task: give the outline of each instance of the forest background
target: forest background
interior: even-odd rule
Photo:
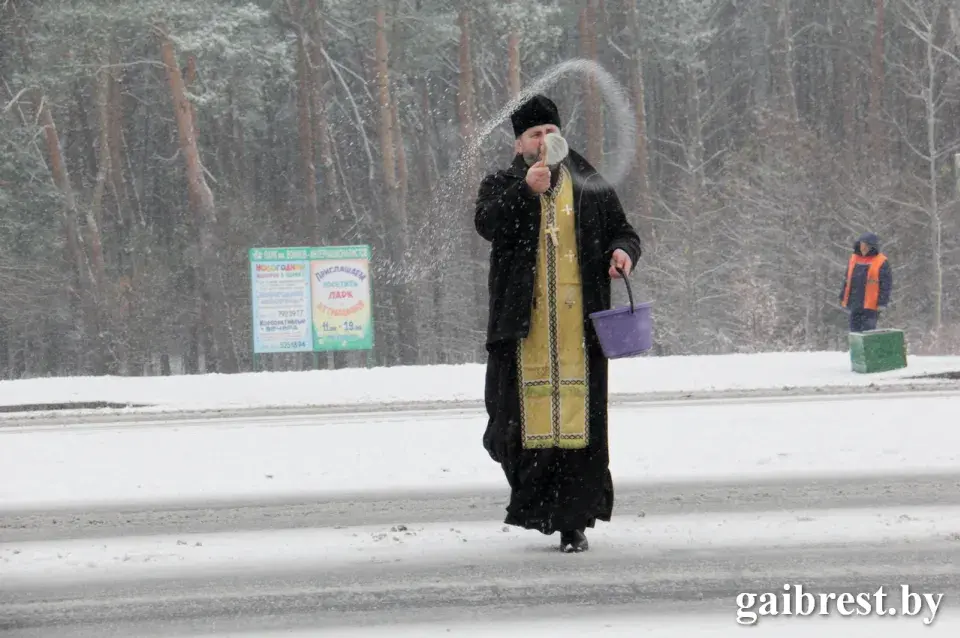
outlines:
[[[644,254],[633,279],[637,295],[655,302],[656,355],[844,349],[848,327],[838,299],[852,242],[866,229],[877,233],[895,269],[894,301],[880,322],[906,330],[912,353],[960,353],[960,5],[950,0],[345,0],[0,0],[0,379],[44,375],[234,372],[251,369],[250,247],[371,244],[377,345],[371,354],[321,354],[321,367],[482,362],[489,248],[473,229],[473,201],[481,175],[509,162],[513,141],[508,122],[485,139],[477,162],[461,167],[466,141],[516,94],[559,62],[579,57],[598,62],[620,81],[636,111],[635,161],[617,192],[643,240]],[[603,171],[620,134],[595,80],[571,73],[546,92],[559,104],[570,143]],[[264,361],[271,370],[313,367],[311,355],[273,355]]]

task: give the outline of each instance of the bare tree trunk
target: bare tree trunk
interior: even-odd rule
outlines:
[[[789,0],[775,0],[775,3],[768,7],[768,24],[772,63],[772,73],[775,86],[775,94],[777,107],[789,116],[792,122],[797,122],[799,118],[793,74],[792,36],[790,16]]]
[[[646,252],[651,248],[654,238],[653,213],[652,207],[649,176],[649,153],[648,148],[643,60],[640,44],[641,32],[637,0],[624,0],[625,9],[634,43],[633,50],[632,72],[630,78],[635,105],[637,134],[636,145],[636,162],[635,183],[639,208],[638,232]]]
[[[313,98],[311,107],[313,115],[314,143],[318,147],[325,188],[324,197],[325,208],[328,212],[320,229],[318,239],[324,236],[328,240],[340,240],[344,224],[342,202],[342,187],[335,165],[332,146],[333,140],[327,117],[327,97],[330,91],[326,86],[329,75],[325,72],[326,65],[322,51],[323,34],[321,28],[321,18],[317,0],[309,0],[309,18],[308,22],[309,46],[309,57],[313,72],[311,85],[313,89]]]
[[[465,147],[474,139],[475,129],[475,104],[474,71],[472,62],[470,12],[469,2],[461,2],[458,20],[460,32],[459,53],[458,109],[461,140]],[[476,309],[474,328],[481,331],[486,325],[486,296],[484,258],[485,248],[484,243],[477,233],[471,233],[470,251],[472,255],[473,305]],[[467,197],[476,192],[476,186],[478,182],[477,167],[472,160],[465,168],[464,178],[467,185],[466,192]]]
[[[318,198],[316,186],[316,170],[314,160],[315,155],[313,131],[312,107],[313,85],[307,49],[304,39],[303,26],[298,27],[298,125],[301,161],[302,193],[305,203],[305,209],[301,225],[305,230],[309,229],[308,235],[315,235],[319,216]]]
[[[389,82],[389,70],[388,47],[385,25],[385,10],[381,5],[376,12],[377,33],[376,38],[376,71],[379,106],[380,135],[382,148],[382,170],[391,212],[395,217],[394,222],[401,224],[395,229],[405,238],[407,234],[405,212],[399,200],[399,186],[397,178],[394,136],[395,132],[392,115]]]
[[[95,175],[97,171],[97,160],[96,155],[97,141],[90,125],[90,120],[85,103],[85,97],[82,89],[83,83],[80,78],[76,78],[72,83],[73,89],[73,96],[76,109],[76,118],[75,119],[78,123],[85,143],[83,155],[87,165],[86,170],[86,175]]]
[[[857,115],[858,89],[859,75],[856,71],[856,64],[854,56],[850,51],[845,51],[842,55],[844,72],[843,76],[844,80],[842,90],[842,106],[844,155],[846,165],[852,169],[859,163],[859,155],[856,151],[859,143],[859,129]],[[849,25],[845,23],[843,29],[843,33],[848,39],[851,32]]]
[[[80,214],[60,145],[59,136],[49,108],[44,96],[39,96],[35,101],[39,107],[38,120],[43,128],[51,172],[55,183],[64,198],[64,219],[68,243],[71,247],[74,262],[82,280],[93,281],[93,273],[84,252],[83,242],[79,230],[79,220]]]
[[[118,279],[116,289],[117,308],[113,320],[123,340],[123,346],[118,354],[124,374],[141,374],[148,359],[149,345],[139,336],[140,332],[136,328],[135,309],[137,305],[135,290],[145,270],[145,233],[146,222],[135,185],[127,183],[124,168],[126,161],[127,175],[132,175],[132,167],[129,163],[129,156],[125,151],[123,93],[124,70],[121,66],[121,48],[114,40],[111,44],[107,110],[108,150],[110,158],[107,185],[116,207],[116,220],[118,236],[114,240],[119,257],[117,265]]]
[[[97,76],[96,104],[99,126],[99,138],[97,163],[98,167],[89,215],[96,222],[104,218],[104,207],[103,200],[108,181],[111,175],[111,155],[109,151],[110,136],[109,121],[109,109],[110,75],[106,70],[101,70]],[[102,255],[100,267],[103,268]]]
[[[338,243],[342,241],[346,226],[343,202],[343,189],[334,159],[333,140],[327,117],[328,75],[322,50],[323,35],[319,5],[317,0],[308,0],[308,15],[305,28],[309,38],[308,52],[312,70],[312,94],[311,107],[313,118],[313,138],[319,157],[324,187],[323,198],[323,209],[326,213],[319,216],[316,234],[316,242]],[[348,367],[350,353],[332,352],[327,354],[328,367],[335,369]]]
[[[780,69],[782,86],[787,111],[793,123],[799,123],[799,114],[796,87],[794,80],[794,59],[793,34],[790,5],[790,0],[780,0],[779,15],[779,24],[782,38],[783,56]]]
[[[511,27],[508,37],[507,47],[508,51],[508,87],[510,98],[512,99],[518,96],[521,91],[520,52],[520,37],[518,31],[515,27]],[[513,3],[518,4],[520,0],[512,0]]]
[[[871,58],[871,77],[869,111],[869,127],[875,160],[881,163],[885,161],[886,144],[883,139],[883,129],[880,116],[884,81],[884,0],[875,0],[876,27]]]
[[[409,241],[405,202],[400,200],[400,190],[397,175],[394,139],[396,135],[391,106],[388,47],[385,23],[386,13],[382,1],[376,9],[376,71],[378,92],[381,152],[385,191],[392,222],[389,226],[392,236],[387,238],[387,246],[393,268],[399,272],[405,266]],[[417,325],[416,300],[410,293],[412,286],[404,282],[396,282],[390,287],[397,312],[400,364],[415,364],[419,355],[419,345]],[[397,274],[409,281],[409,275]]]
[[[108,115],[110,163],[110,175],[107,181],[116,202],[118,220],[125,229],[127,245],[135,254],[134,247],[130,244],[132,231],[136,224],[137,217],[134,213],[134,209],[124,176],[123,167],[124,149],[123,126],[122,81],[123,73],[120,69],[120,56],[119,45],[114,42],[110,57],[112,67],[109,73],[109,98]],[[129,272],[133,273],[133,264]]]
[[[34,91],[34,102],[38,111],[37,119],[43,128],[51,172],[55,183],[64,198],[63,222],[68,246],[77,270],[78,296],[80,307],[84,317],[85,330],[91,349],[90,356],[94,372],[98,374],[105,374],[107,370],[104,344],[100,336],[100,314],[98,310],[99,293],[98,283],[103,280],[97,276],[104,271],[99,231],[95,223],[88,233],[97,244],[91,251],[92,255],[87,255],[79,226],[80,213],[71,182],[56,127],[49,107],[44,96]]]
[[[430,123],[433,117],[430,91],[426,79],[421,77],[418,81],[420,92],[420,120],[422,124],[418,138],[417,171],[424,212],[421,223],[428,224],[437,223],[436,215],[438,211],[428,204],[433,197],[435,185],[434,174],[431,165],[431,157],[433,137],[430,132]],[[433,350],[432,362],[442,364],[448,362],[448,353],[446,345],[447,333],[445,322],[446,308],[444,302],[444,269],[432,264],[428,270],[431,274],[429,291],[424,294],[424,298],[430,298],[432,306],[433,334],[431,346]]]
[[[113,190],[111,179],[114,171],[112,164],[113,155],[110,148],[111,113],[110,100],[112,77],[108,69],[101,69],[97,79],[97,110],[99,123],[98,166],[92,205],[86,212],[87,227],[96,281],[95,288],[99,291],[98,318],[101,325],[101,333],[108,332],[107,340],[101,340],[102,345],[108,347],[113,355],[109,360],[110,373],[115,373],[128,370],[127,346],[127,334],[120,330],[120,324],[115,321],[115,316],[122,308],[111,304],[119,302],[118,298],[106,296],[107,280],[99,230],[105,217],[104,194],[108,186]],[[123,245],[121,240],[118,254],[122,260]],[[122,223],[119,219],[118,209],[118,230],[122,231]]]
[[[931,255],[934,278],[933,303],[933,330],[935,338],[939,336],[942,326],[943,304],[943,241],[942,232],[943,226],[939,202],[938,189],[937,159],[940,154],[938,150],[937,112],[938,100],[937,86],[938,80],[938,70],[934,58],[936,32],[932,27],[925,42],[925,56],[927,83],[925,90],[924,102],[926,113],[926,127],[928,166],[928,178],[931,243]]]
[[[316,183],[317,179],[315,163],[315,122],[313,111],[317,106],[315,86],[315,74],[307,41],[312,38],[309,32],[308,22],[304,17],[300,1],[287,0],[286,5],[290,21],[297,40],[297,76],[298,88],[297,95],[298,137],[300,152],[301,174],[301,196],[304,204],[300,227],[307,236],[316,236],[319,232],[319,210]]]
[[[691,338],[698,338],[699,312],[699,296],[696,283],[699,266],[698,248],[699,238],[698,208],[701,204],[706,188],[703,110],[698,76],[699,72],[695,64],[686,64],[688,122],[686,162],[685,172],[689,185],[689,201],[683,202],[685,220],[686,224],[684,231],[684,277],[684,316],[687,323],[687,335]]]
[[[426,194],[432,194],[435,186],[435,169],[431,163],[433,147],[432,143],[435,138],[431,135],[430,124],[432,117],[432,102],[428,84],[426,79],[422,78],[418,81],[420,92],[420,120],[422,124],[418,137],[420,146],[417,155],[418,176],[421,187]]]
[[[603,154],[603,125],[602,104],[596,80],[591,76],[585,80],[585,90],[586,96],[585,105],[586,137],[586,156],[588,161],[599,169]],[[586,7],[581,10],[580,21],[581,56],[592,61],[597,61],[597,36],[596,32],[597,18],[597,7],[596,0],[588,0]]]
[[[397,164],[398,197],[400,202],[408,202],[409,180],[409,176],[406,151],[404,143],[399,113],[398,105],[395,98],[391,93],[391,117],[396,134],[394,150],[396,154]]]
[[[160,25],[162,58],[166,68],[178,130],[180,150],[184,158],[190,203],[194,210],[199,230],[200,258],[203,275],[202,287],[209,302],[206,315],[214,343],[215,353],[205,349],[204,356],[209,368],[214,367],[218,372],[230,373],[239,371],[239,363],[230,337],[229,320],[229,309],[219,272],[216,230],[217,217],[214,198],[204,176],[195,133],[192,104],[186,99],[184,83],[171,41],[165,29]],[[215,365],[210,366],[208,358],[215,358]]]

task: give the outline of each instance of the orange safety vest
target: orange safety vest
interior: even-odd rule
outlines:
[[[877,311],[880,288],[879,275],[881,267],[886,261],[887,257],[883,253],[873,256],[864,256],[857,254],[851,255],[848,266],[846,282],[842,304],[843,308],[847,306],[849,300],[852,276],[856,265],[869,264],[864,298],[864,309]]]

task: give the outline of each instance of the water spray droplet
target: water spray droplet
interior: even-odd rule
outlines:
[[[422,281],[437,275],[440,270],[454,263],[463,263],[464,251],[469,251],[471,236],[475,231],[473,221],[473,199],[475,192],[466,192],[468,185],[471,189],[477,186],[467,173],[478,165],[478,155],[483,146],[513,112],[534,95],[542,93],[559,82],[566,74],[577,73],[594,80],[608,108],[606,122],[617,131],[614,148],[605,153],[604,166],[594,166],[605,179],[583,181],[574,176],[574,183],[580,188],[590,191],[609,185],[617,185],[631,173],[636,149],[636,119],[625,90],[616,79],[599,64],[588,59],[572,59],[554,66],[505,105],[488,121],[478,126],[471,139],[465,140],[461,155],[440,182],[429,207],[438,214],[431,217],[432,222],[412,229],[411,246],[417,247],[412,258],[403,264],[384,264],[384,271],[394,283]],[[565,144],[564,154],[569,153],[569,145]]]
[[[607,156],[609,164],[602,172],[607,182],[613,185],[620,183],[629,173],[632,167],[636,149],[636,125],[635,116],[624,89],[617,80],[598,63],[585,59],[572,59],[552,67],[540,78],[507,103],[490,121],[478,129],[478,133],[467,145],[466,152],[460,163],[466,164],[474,158],[483,142],[507,118],[524,103],[532,97],[557,83],[565,74],[576,72],[594,79],[609,109],[613,125],[617,131],[615,148]],[[585,185],[588,190],[593,185]]]

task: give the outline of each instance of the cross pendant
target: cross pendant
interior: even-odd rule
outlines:
[[[573,211],[572,207],[568,204],[567,203],[562,210],[567,216],[571,215]]]
[[[545,233],[551,237],[552,242],[555,247],[559,245],[558,237],[559,227],[555,226],[549,226],[545,229]]]

